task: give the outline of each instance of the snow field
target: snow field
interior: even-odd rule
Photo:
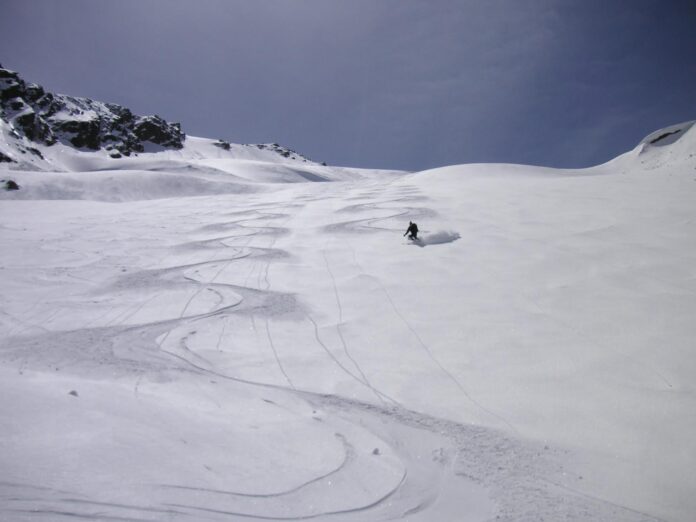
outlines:
[[[12,420],[0,429],[1,516],[13,520],[95,519],[186,520],[314,519],[319,520],[499,520],[688,521],[696,510],[691,493],[695,486],[693,318],[696,302],[693,130],[685,127],[681,138],[665,146],[645,145],[594,170],[566,171],[507,165],[468,165],[402,175],[314,166],[288,181],[289,166],[265,166],[251,183],[259,158],[238,161],[162,153],[140,157],[121,172],[18,173],[28,192],[0,201],[0,378],[2,418]],[[104,179],[125,174],[135,183],[112,202],[60,200],[70,184],[73,197],[103,200],[112,192]],[[402,236],[410,219],[418,223],[423,241],[420,249]],[[163,200],[177,191],[170,176],[185,177],[192,192]],[[306,172],[335,181],[312,184]],[[204,185],[214,178],[231,190]]]

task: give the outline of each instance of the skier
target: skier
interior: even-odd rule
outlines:
[[[409,239],[413,240],[417,240],[418,228],[417,224],[413,222],[410,221],[406,232],[404,235],[405,237],[408,233],[409,235]]]

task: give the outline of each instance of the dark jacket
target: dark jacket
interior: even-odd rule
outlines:
[[[405,234],[403,235],[410,234],[412,238],[413,237],[417,237],[418,229],[417,225],[416,223],[410,222],[407,230]]]

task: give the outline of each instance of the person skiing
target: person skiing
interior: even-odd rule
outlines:
[[[404,235],[405,237],[408,233],[409,235],[409,239],[413,240],[417,240],[418,228],[417,224],[413,222],[410,221],[406,232]]]

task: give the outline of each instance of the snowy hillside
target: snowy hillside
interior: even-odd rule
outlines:
[[[152,170],[152,153],[157,153],[158,162],[165,158],[171,163],[166,165],[168,170],[188,168],[191,162],[205,160],[215,165],[230,166],[229,160],[244,160],[288,164],[301,168],[319,165],[294,151],[276,143],[247,145],[233,144],[223,140],[189,137],[182,132],[180,124],[167,122],[158,116],[139,116],[119,105],[47,92],[42,86],[27,82],[16,72],[0,67],[0,163],[6,163],[7,169],[19,171],[54,171],[85,172],[119,170],[136,170],[145,163],[145,170]]]
[[[156,116],[138,117],[122,106],[46,92],[42,87],[24,82],[17,73],[0,68],[0,166],[4,173],[0,187],[11,181],[20,189],[15,192],[0,191],[0,199],[84,199],[114,202],[212,194],[256,192],[269,189],[262,184],[350,180],[376,175],[376,171],[350,168],[328,167],[278,144],[235,144],[224,141],[185,135],[178,124],[171,124]],[[384,171],[377,174],[388,176],[397,173]]]
[[[209,195],[231,193],[249,193],[271,190],[275,184],[316,182],[360,179],[367,175],[392,176],[399,172],[323,166],[297,156],[285,158],[274,146],[229,144],[229,150],[220,148],[216,140],[188,136],[181,150],[167,150],[114,159],[100,152],[79,151],[59,145],[48,147],[34,144],[34,148],[53,164],[60,164],[61,171],[18,170],[8,163],[0,179],[12,180],[21,188],[13,192],[0,191],[0,199],[51,199],[76,200],[83,199],[115,202],[156,199],[183,196]]]
[[[106,149],[78,150],[72,144],[29,141],[6,117],[2,131],[2,154],[33,159],[0,163],[0,180],[14,180],[20,189],[0,191],[0,470],[0,520],[337,520],[506,521],[537,520],[689,522],[696,511],[696,387],[696,324],[696,131],[690,122],[652,133],[633,150],[606,164],[582,171],[511,165],[460,165],[416,173],[386,172],[325,166],[267,147],[236,145],[187,135],[178,146],[112,158]],[[419,224],[421,241],[415,244],[402,236],[410,219]]]

